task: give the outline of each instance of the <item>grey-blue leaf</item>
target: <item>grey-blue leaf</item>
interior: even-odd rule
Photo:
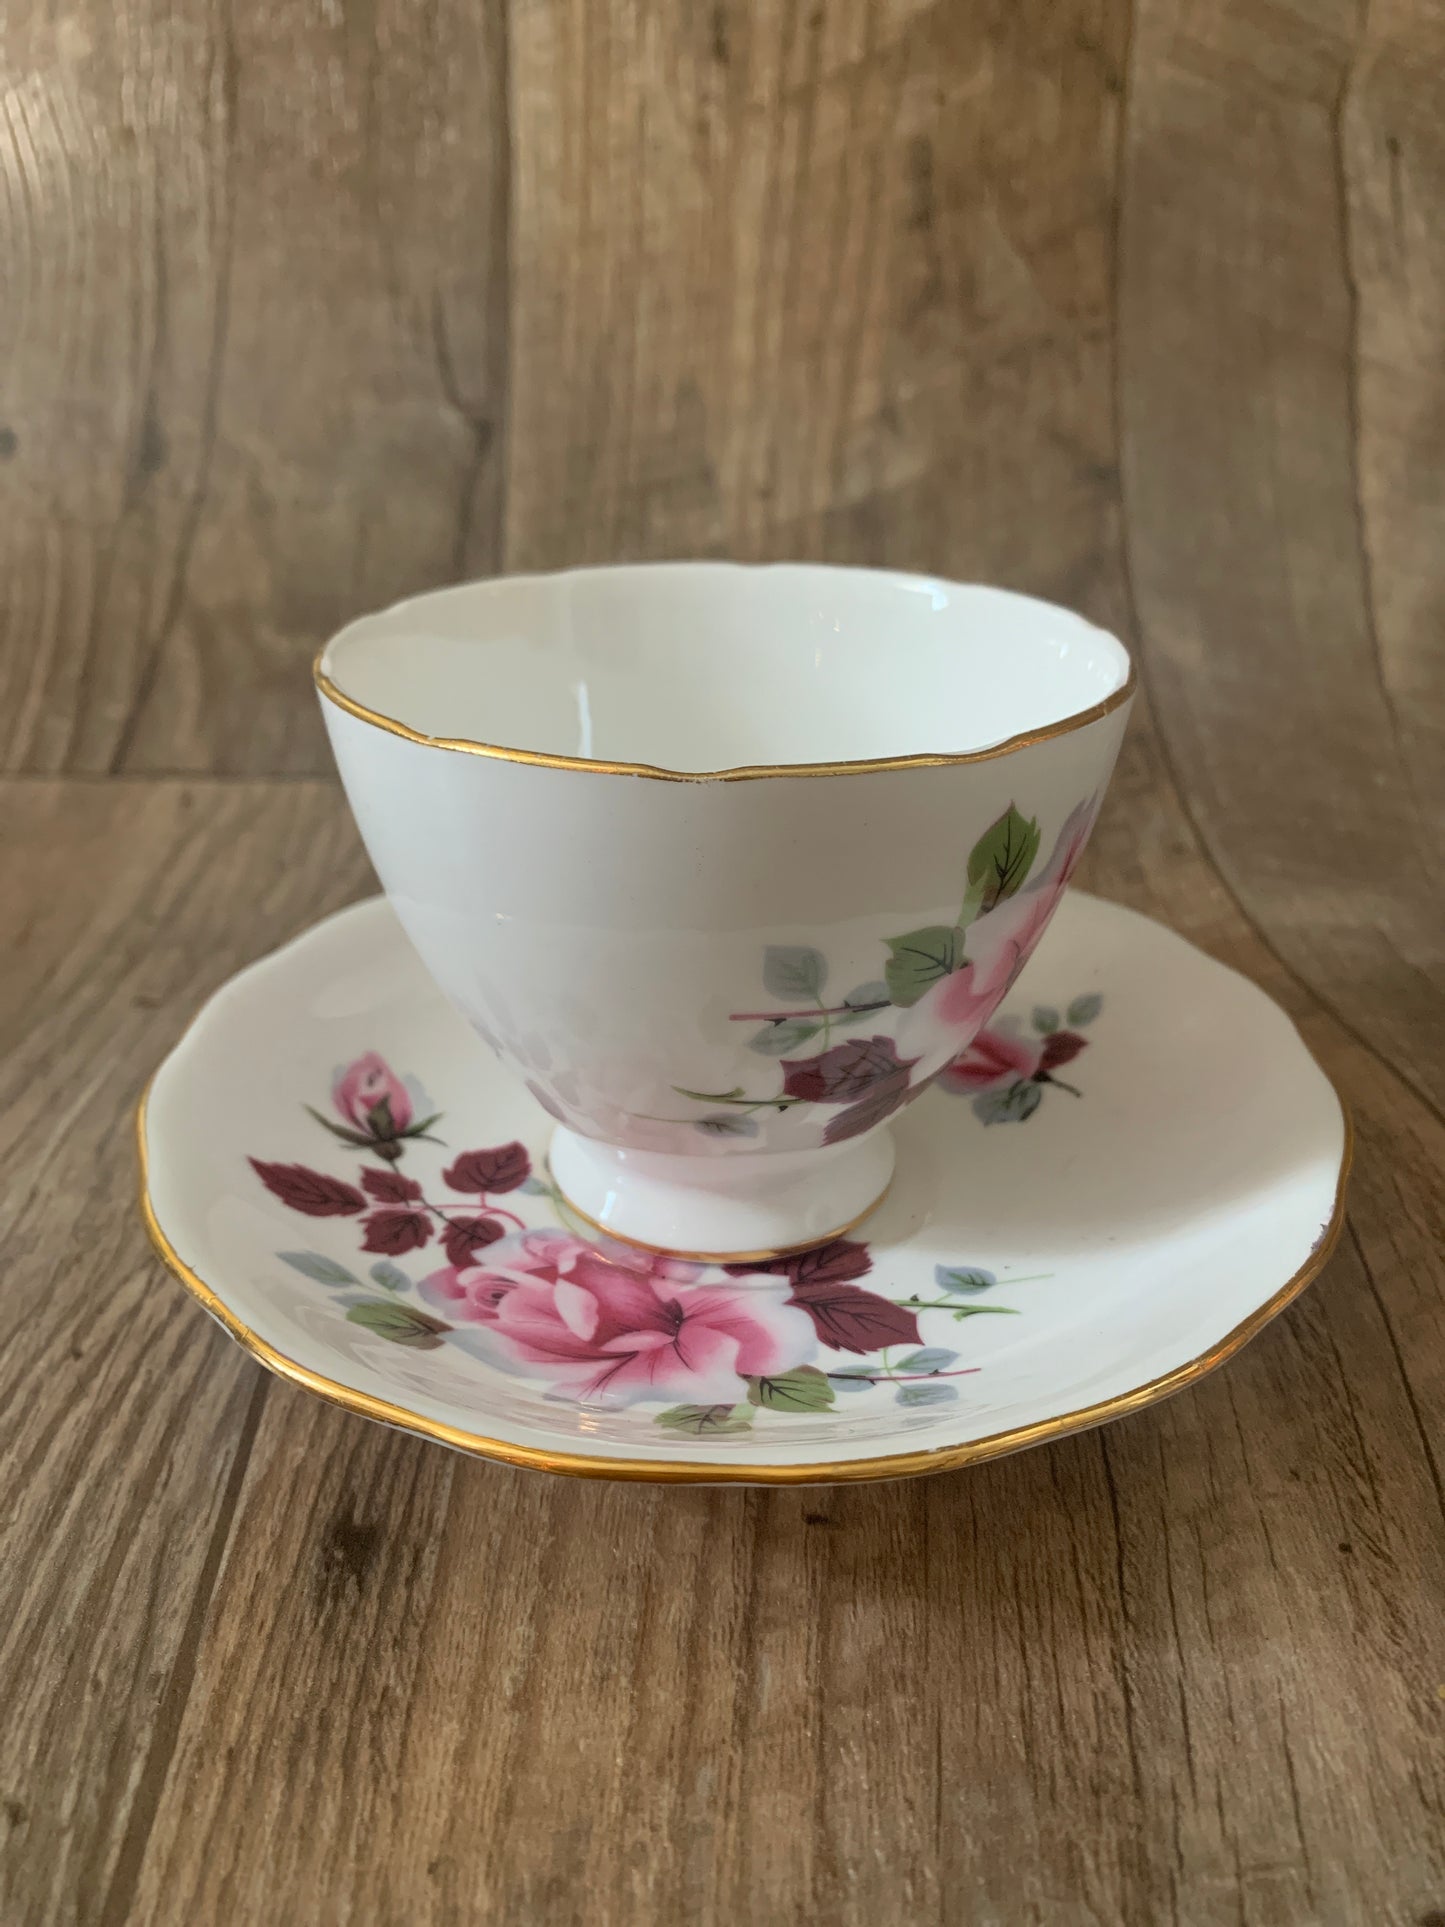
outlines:
[[[1036,1111],[1042,1099],[1043,1087],[1032,1079],[1016,1081],[1005,1090],[984,1092],[973,1098],[974,1113],[987,1125],[1024,1121]]]
[[[330,1287],[360,1284],[359,1280],[345,1267],[333,1260],[318,1253],[307,1251],[285,1251],[275,1254],[283,1261],[315,1282]]]
[[[849,1393],[869,1390],[875,1380],[865,1372],[845,1369],[827,1374],[836,1391]]]
[[[995,1274],[981,1267],[965,1267],[951,1268],[939,1265],[934,1268],[935,1284],[945,1293],[973,1295],[993,1287],[998,1282]]]
[[[758,1125],[753,1117],[741,1113],[717,1113],[695,1121],[695,1128],[706,1135],[722,1138],[730,1137],[749,1138],[758,1135]]]
[[[855,1009],[875,1005],[884,1005],[890,1002],[887,985],[881,980],[874,980],[859,986],[848,993],[844,1001],[849,1006]]]
[[[895,1369],[900,1373],[923,1375],[944,1371],[956,1361],[958,1353],[943,1348],[927,1347],[915,1351],[897,1362]]]
[[[820,1002],[827,974],[826,962],[820,951],[808,946],[789,946],[773,945],[764,950],[763,983],[772,995],[791,1002]]]
[[[897,1404],[912,1407],[941,1404],[955,1401],[958,1395],[956,1387],[952,1384],[944,1381],[933,1381],[900,1386],[897,1395]]]
[[[819,1023],[793,1018],[767,1024],[748,1041],[752,1050],[768,1056],[782,1057],[800,1048],[816,1036],[821,1028]]]
[[[374,1282],[383,1288],[395,1292],[409,1291],[411,1282],[406,1273],[386,1259],[369,1267],[369,1275]]]
[[[1098,1016],[1102,1008],[1103,997],[1095,992],[1078,997],[1068,1006],[1067,1019],[1069,1025],[1075,1027],[1087,1025]]]
[[[1047,1006],[1036,1006],[1033,1011],[1031,1021],[1036,1032],[1046,1036],[1058,1031],[1061,1027],[1061,1020],[1057,1010]]]
[[[520,1188],[525,1194],[537,1196],[545,1196],[550,1195],[550,1187],[546,1182],[532,1175],[525,1180]]]

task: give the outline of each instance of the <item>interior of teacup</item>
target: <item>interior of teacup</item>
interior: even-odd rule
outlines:
[[[323,690],[383,721],[425,736],[538,755],[700,773],[756,766],[800,766],[971,754],[1087,716],[1121,697],[1132,679],[1127,652],[1115,637],[1061,607],[1003,590],[896,573],[812,565],[753,566],[702,562],[625,566],[493,579],[427,594],[356,622],[329,643],[317,667]]]

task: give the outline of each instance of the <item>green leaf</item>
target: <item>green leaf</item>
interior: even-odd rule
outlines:
[[[934,1274],[935,1282],[939,1289],[948,1294],[973,1295],[993,1287],[997,1282],[996,1274],[979,1267],[964,1267],[952,1268],[939,1265],[935,1267]]]
[[[426,1117],[412,1123],[399,1135],[409,1138],[421,1137],[429,1131],[431,1126],[440,1120],[443,1114],[439,1112],[435,1112]]]
[[[956,926],[930,926],[886,941],[891,955],[885,969],[886,986],[893,1004],[906,1008],[915,1005],[932,986],[958,968],[963,959],[963,931]]]
[[[809,1412],[829,1409],[835,1402],[835,1393],[826,1374],[814,1367],[802,1366],[775,1377],[751,1377],[748,1381],[748,1400],[753,1405],[784,1412]]]
[[[795,1018],[789,1018],[779,1022],[767,1024],[749,1040],[749,1048],[764,1055],[781,1057],[805,1044],[818,1034],[822,1027],[821,1023]]]
[[[951,1382],[937,1381],[899,1386],[895,1402],[902,1406],[909,1407],[935,1405],[956,1401],[958,1394],[957,1389]]]
[[[986,914],[1001,900],[1014,894],[1026,880],[1039,848],[1040,831],[1037,819],[1025,819],[1012,802],[1007,811],[996,820],[976,843],[968,860],[967,873],[971,894],[981,886],[980,914]]]
[[[1048,1036],[1058,1031],[1061,1027],[1061,1020],[1058,1011],[1048,1006],[1036,1006],[1032,1013],[1032,1024],[1035,1031],[1041,1035]]]
[[[326,1117],[312,1106],[304,1104],[303,1109],[318,1123],[329,1132],[344,1142],[357,1147],[371,1148],[374,1141],[370,1136],[341,1126]]]
[[[751,1430],[753,1415],[748,1406],[686,1404],[670,1408],[656,1415],[654,1423],[663,1429],[698,1437],[743,1433]]]
[[[820,1002],[828,970],[822,952],[807,946],[785,946],[773,945],[764,950],[763,983],[772,995],[793,1002]]]
[[[367,1300],[351,1306],[346,1315],[348,1320],[391,1342],[415,1349],[437,1349],[444,1343],[442,1335],[452,1329],[449,1325],[412,1306],[389,1300]]]
[[[1090,993],[1077,998],[1068,1006],[1067,1021],[1071,1027],[1079,1027],[1091,1023],[1099,1014],[1102,1008],[1103,997],[1096,993]]]
[[[973,1109],[986,1125],[1026,1120],[1036,1111],[1042,1099],[1042,1086],[1030,1079],[1017,1081],[1005,1090],[980,1093],[973,1101]]]
[[[959,927],[966,930],[976,919],[983,909],[985,897],[987,893],[987,878],[981,877],[975,882],[969,882],[959,916]]]
[[[411,1282],[406,1273],[389,1261],[383,1260],[369,1267],[369,1275],[376,1284],[389,1291],[402,1292],[409,1290]]]
[[[347,1268],[322,1254],[306,1251],[284,1251],[275,1254],[283,1261],[313,1281],[328,1287],[359,1284],[359,1280]]]
[[[913,1352],[897,1362],[893,1369],[902,1374],[929,1374],[944,1371],[957,1360],[958,1353],[943,1348],[927,1347]]]

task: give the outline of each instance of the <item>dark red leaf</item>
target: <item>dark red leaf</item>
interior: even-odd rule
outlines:
[[[886,1119],[918,1093],[909,1090],[907,1069],[895,1073],[887,1080],[878,1084],[863,1098],[830,1119],[824,1131],[824,1143],[830,1144],[861,1135]]]
[[[443,1242],[449,1263],[454,1267],[461,1268],[473,1263],[473,1254],[504,1236],[504,1226],[495,1218],[483,1217],[456,1218],[449,1222],[443,1234]]]
[[[399,1256],[428,1244],[432,1231],[425,1213],[403,1209],[383,1209],[371,1213],[364,1221],[366,1235],[363,1244],[363,1250],[391,1256]]]
[[[857,1100],[881,1084],[906,1073],[914,1059],[905,1063],[898,1058],[892,1039],[878,1034],[870,1038],[854,1038],[807,1060],[781,1060],[785,1095],[808,1101],[845,1103]]]
[[[419,1200],[423,1194],[421,1184],[403,1176],[398,1170],[380,1170],[364,1168],[361,1178],[363,1189],[373,1198],[384,1203],[405,1204]]]
[[[1071,1061],[1087,1048],[1088,1040],[1073,1031],[1056,1031],[1044,1040],[1039,1068],[1041,1073],[1046,1073]]]
[[[732,1276],[756,1275],[761,1273],[785,1276],[802,1283],[840,1282],[863,1276],[871,1269],[872,1261],[866,1243],[839,1238],[806,1251],[762,1262],[728,1264],[724,1269]]]
[[[797,1255],[788,1261],[795,1285],[800,1287],[845,1282],[865,1275],[871,1268],[872,1262],[867,1245],[862,1242],[840,1238]]]
[[[515,1141],[495,1148],[465,1152],[443,1173],[444,1180],[452,1189],[465,1192],[500,1193],[515,1189],[529,1177],[531,1172],[530,1159],[524,1145]]]
[[[267,1162],[251,1158],[251,1165],[268,1189],[290,1207],[306,1214],[319,1217],[355,1214],[365,1208],[366,1200],[361,1192],[349,1184],[301,1165]]]
[[[864,1354],[895,1343],[920,1343],[920,1335],[916,1315],[912,1311],[853,1283],[822,1282],[796,1283],[790,1302],[802,1306],[811,1318],[820,1341],[835,1350]]]

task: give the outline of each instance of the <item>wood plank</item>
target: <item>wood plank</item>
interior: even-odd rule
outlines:
[[[205,788],[5,782],[0,887],[11,935],[0,990],[0,1157],[4,1170],[5,1291],[0,1294],[0,1458],[6,1469],[0,1540],[0,1918],[14,1923],[95,1920],[133,1839],[143,1840],[180,1719],[196,1649],[266,1387],[261,1373],[163,1283],[138,1220],[131,1111],[143,1080],[208,989],[241,963],[356,891],[366,872],[334,791],[316,786]]]
[[[1434,213],[1445,190],[1445,7],[1392,2],[1368,8],[1341,99],[1339,137],[1346,203],[1346,267],[1352,302],[1353,404],[1359,514],[1378,673],[1405,772],[1427,822],[1445,824],[1445,676],[1440,648],[1445,626],[1445,494],[1438,471],[1445,378],[1439,353],[1440,317],[1445,311],[1445,241]],[[1436,888],[1445,889],[1444,861],[1436,867]]]
[[[1436,491],[1411,479],[1422,437],[1438,428],[1438,370],[1417,389],[1410,374],[1434,353],[1422,340],[1433,252],[1411,253],[1438,153],[1439,68],[1428,59],[1438,17],[1393,14],[1396,54],[1357,50],[1354,7],[1204,9],[1144,0],[1135,33],[1122,205],[1120,408],[1131,570],[1147,670],[1171,756],[1212,854],[1244,908],[1286,962],[1438,1108],[1445,1102],[1445,823],[1439,746],[1439,637],[1424,621],[1441,592]],[[1375,144],[1402,197],[1405,174],[1388,142],[1409,139],[1414,177],[1398,243],[1383,228]],[[1419,267],[1427,282],[1406,297],[1397,283]],[[1342,190],[1347,150],[1353,157],[1354,190]],[[1391,584],[1378,607],[1375,577]]]
[[[319,772],[328,766],[320,722],[303,694],[310,654],[348,615],[439,581],[497,566],[504,383],[507,160],[502,10],[450,0],[382,0],[360,12],[329,5],[228,7],[219,0],[141,0],[120,10],[91,1],[61,10],[14,8],[0,34],[0,246],[7,265],[0,362],[0,768]]]
[[[1087,600],[1093,592],[1113,461],[1110,404],[1112,177],[1127,8],[1110,0],[1000,8],[977,1],[633,10],[561,0],[518,9],[511,25],[514,146],[512,427],[507,457],[507,566],[688,554],[817,557],[947,570]]]

